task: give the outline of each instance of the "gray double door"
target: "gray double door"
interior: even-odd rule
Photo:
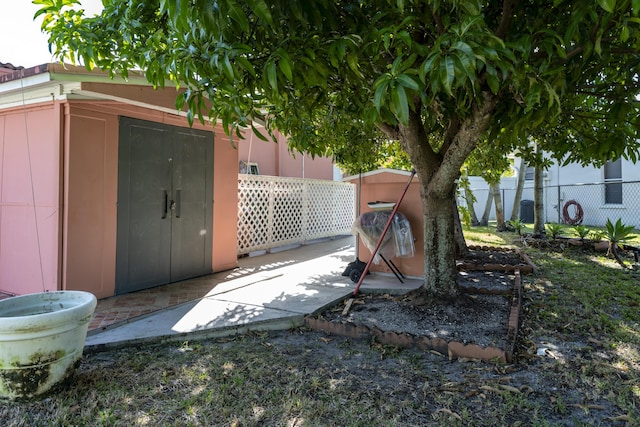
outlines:
[[[200,131],[129,118],[121,117],[119,136],[116,279],[116,294],[127,293],[210,273],[211,269],[212,240],[213,132]]]

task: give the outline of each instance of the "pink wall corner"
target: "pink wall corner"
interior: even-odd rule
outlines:
[[[213,236],[212,267],[214,271],[221,271],[237,267],[237,250],[238,190],[237,180],[238,174],[239,151],[233,146],[229,138],[224,132],[221,125],[217,125],[215,129],[214,150],[214,173]]]
[[[313,157],[309,155],[296,152],[292,153],[289,149],[286,137],[278,132],[278,152],[280,169],[279,176],[292,177],[300,177],[310,179],[318,179],[333,180],[333,164],[331,158],[323,157]]]
[[[14,294],[23,294],[57,290],[60,276],[60,191],[60,158],[58,108],[56,103],[27,108],[3,111],[0,117],[2,124],[0,175],[0,290]]]
[[[403,213],[409,221],[414,240],[415,250],[414,256],[409,258],[393,258],[393,261],[406,276],[424,277],[424,241],[422,207],[422,202],[420,196],[420,184],[416,175],[413,180],[399,208],[399,212]],[[360,213],[371,212],[368,203],[378,201],[397,202],[410,178],[403,173],[382,172],[363,176],[360,194]],[[371,253],[359,238],[359,256],[361,260],[368,261]],[[391,273],[384,262],[377,264],[372,264],[371,271]],[[356,177],[348,181],[358,185],[360,179]]]
[[[85,290],[93,293],[99,298],[111,296],[115,291],[115,271],[117,214],[118,130],[117,117],[76,107],[72,104],[67,104],[64,119],[66,132],[64,136],[65,156],[65,205],[64,228],[66,237],[64,241],[63,284],[65,289]]]

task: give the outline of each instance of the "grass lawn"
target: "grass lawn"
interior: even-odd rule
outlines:
[[[303,426],[440,425],[469,426],[640,426],[640,272],[630,257],[626,270],[603,253],[566,246],[527,245],[523,248],[539,269],[538,274],[524,277],[524,305],[515,364],[505,365],[450,359],[430,352],[384,346],[374,341],[357,341],[300,329],[268,334],[250,334],[233,338],[136,347],[85,356],[74,383],[37,402],[0,402],[0,426]],[[465,232],[469,244],[523,247],[522,241],[514,232],[495,233],[492,228],[476,228]]]

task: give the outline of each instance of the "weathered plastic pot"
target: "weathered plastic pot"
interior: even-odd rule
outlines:
[[[79,365],[85,342],[88,326],[92,318],[97,302],[93,294],[82,291],[58,291],[32,294],[13,297],[0,301],[0,398],[14,400],[30,399],[45,394],[72,376]]]

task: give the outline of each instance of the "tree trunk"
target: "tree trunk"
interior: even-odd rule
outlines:
[[[479,220],[479,225],[482,226],[487,226],[490,214],[491,209],[493,204],[493,193],[490,187],[489,189],[486,202],[484,211],[480,221]]]
[[[475,226],[479,225],[479,223],[476,212],[475,213],[474,202],[474,197],[470,189],[465,187],[464,191],[464,195],[466,203],[466,206],[469,211],[469,213],[471,220],[471,226]]]
[[[521,202],[524,185],[526,174],[527,165],[524,159],[521,159],[519,171],[517,179],[516,192],[514,197],[514,201],[510,219],[513,222],[517,220],[519,216],[520,204]]]
[[[466,209],[468,213],[469,217],[469,222],[471,226],[478,226],[478,220],[477,215],[475,209],[475,205],[476,199],[470,187],[470,182],[466,168],[462,172],[462,177],[459,179],[458,188],[463,190],[464,197],[466,205]],[[455,206],[459,210],[459,206]]]
[[[543,169],[536,165],[534,176],[534,217],[533,236],[539,238],[543,238],[546,236],[544,220],[544,208],[543,175]]]
[[[497,231],[506,231],[506,226],[504,218],[504,213],[501,194],[500,186],[499,182],[491,185],[491,190],[493,194],[493,198],[495,203],[496,219],[497,223],[496,227]]]
[[[457,215],[454,192],[453,191],[448,199],[438,199],[434,197],[423,198],[424,242],[425,263],[424,265],[425,281],[421,289],[421,295],[430,298],[449,300],[458,296],[459,290],[457,283],[458,272],[456,267],[455,240],[451,237],[455,236],[454,216]]]

